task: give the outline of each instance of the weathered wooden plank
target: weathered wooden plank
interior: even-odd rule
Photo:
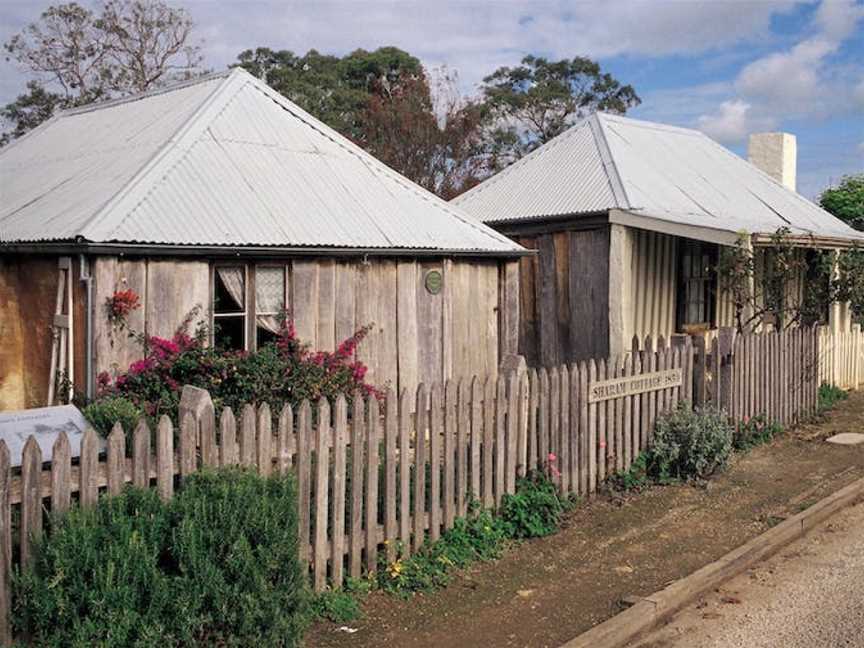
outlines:
[[[598,403],[597,410],[597,444],[594,451],[597,452],[597,480],[598,484],[604,482],[607,476],[607,453],[611,451],[608,447],[609,439],[607,413],[607,408],[609,401]],[[601,358],[597,366],[597,380],[601,381],[614,376],[614,371],[611,367],[607,369],[607,365],[606,360]]]
[[[298,260],[293,260],[292,275],[292,301],[291,305],[297,336],[301,341],[310,343],[313,348],[318,348],[317,339],[318,292],[319,288],[319,260]]]
[[[627,471],[631,467],[633,460],[632,429],[633,396],[625,396],[623,399],[623,426],[621,431],[622,441],[619,447],[622,447],[622,462],[619,470]],[[633,360],[633,355],[628,355],[625,360],[623,374],[625,377],[634,375]]]
[[[330,406],[326,398],[320,398],[317,407],[317,424],[315,432],[315,509],[314,538],[312,551],[313,559],[313,586],[316,592],[322,591],[326,585],[328,549],[327,544],[327,535],[329,504],[329,494],[328,489],[330,460],[329,456],[330,434]]]
[[[94,429],[88,426],[82,438],[79,462],[80,470],[80,479],[79,500],[82,507],[94,506],[98,498],[98,484],[97,479],[99,467],[98,463],[99,445],[98,436]],[[170,419],[167,424],[170,426]]]
[[[429,425],[429,405],[430,401],[429,392],[425,384],[421,383],[417,388],[416,403],[415,462],[414,504],[414,522],[413,547],[415,552],[421,548],[425,541],[424,532],[426,517],[426,436]]]
[[[444,435],[443,482],[443,520],[447,529],[452,528],[455,518],[455,458],[458,421],[458,388],[455,380],[448,380],[445,386],[444,401],[444,424],[443,431]],[[433,415],[433,429],[432,438],[437,436],[434,424],[435,412],[438,408],[434,399],[435,387],[433,387],[433,399],[432,403]],[[436,490],[433,485],[432,490],[432,513],[434,516]],[[433,467],[433,484],[435,479],[435,460],[434,449],[432,455]],[[430,522],[431,527],[435,525]]]
[[[517,479],[527,475],[527,451],[528,433],[530,417],[530,390],[529,377],[527,373],[523,372],[519,377],[519,411],[518,430],[516,466],[517,470]]]
[[[398,385],[398,349],[401,343],[398,337],[397,308],[397,269],[395,261],[389,260],[381,260],[378,270],[379,286],[376,303],[376,316],[378,347],[378,370],[376,384],[383,385],[389,383],[394,386]]]
[[[320,259],[316,260],[318,267],[318,288],[316,349],[324,351],[335,351],[336,345],[343,340],[337,340],[335,335],[336,305],[336,263],[331,259]]]
[[[254,467],[256,457],[255,420],[256,416],[254,406],[250,404],[245,404],[242,411],[240,423],[240,437],[239,442],[240,462],[243,467]]]
[[[584,496],[588,495],[589,475],[589,456],[591,452],[589,426],[588,385],[588,368],[584,361],[579,361],[578,366],[578,390],[579,424],[578,430],[579,448],[578,464],[579,478],[579,495]]]
[[[151,432],[145,420],[142,418],[136,426],[133,436],[132,461],[132,480],[135,487],[142,488],[149,487],[150,483]]]
[[[484,416],[482,454],[482,500],[484,508],[491,508],[494,504],[493,475],[494,439],[496,427],[495,414],[497,410],[495,401],[496,397],[496,380],[490,376],[485,379],[483,404]]]
[[[411,394],[415,393],[419,378],[418,359],[418,343],[417,298],[418,270],[416,260],[399,260],[397,264],[397,280],[396,297],[397,315],[396,319],[398,338],[398,365],[399,371],[398,389],[401,394],[406,390]]]
[[[642,415],[641,406],[642,400],[641,395],[633,397],[632,404],[631,429],[631,460],[635,460],[638,455],[645,449],[641,444]],[[643,371],[642,365],[641,354],[634,353],[632,358],[633,366],[633,375],[642,375]]]
[[[311,405],[307,399],[301,403],[297,419],[297,447],[296,472],[298,492],[299,516],[298,534],[300,542],[301,559],[309,562],[312,557],[310,552],[311,514],[311,479],[312,439],[312,418]]]
[[[588,415],[587,451],[588,485],[587,494],[593,494],[596,492],[597,485],[598,469],[597,463],[599,449],[598,426],[598,405],[595,403],[588,403],[587,393],[590,385],[597,380],[597,364],[592,357],[588,362],[588,378],[585,386],[583,387],[582,392],[585,397],[583,401],[583,408],[587,403]]]
[[[615,399],[615,453],[614,451],[615,469],[618,472],[623,471],[626,457],[626,453],[624,445],[625,433],[625,415],[624,411],[630,403],[624,398]],[[625,376],[626,364],[626,357],[617,360],[617,376]]]
[[[417,318],[418,362],[418,382],[429,384],[443,381],[443,358],[442,354],[443,326],[443,297],[441,293],[431,294],[425,287],[427,275],[432,272],[442,273],[442,266],[438,263],[425,263],[421,265],[421,274],[417,282],[417,305],[416,314]]]
[[[411,495],[410,488],[411,457],[410,436],[412,425],[412,403],[416,390],[411,390],[402,388],[399,406],[399,492],[400,499],[399,514],[399,531],[402,550],[406,555],[410,555],[411,549],[411,520],[410,499]]]
[[[198,422],[200,438],[200,448],[202,467],[216,467],[219,462],[217,450],[215,431],[216,430],[215,417],[215,413],[212,401],[207,399]]]
[[[22,491],[22,496],[20,520],[20,560],[23,567],[29,566],[33,558],[35,545],[39,540],[42,534],[42,501],[40,485],[40,476],[42,468],[42,452],[34,437],[30,436],[25,443],[22,455],[21,473]]]
[[[558,463],[561,476],[560,482],[562,493],[571,493],[572,473],[570,460],[571,454],[570,407],[571,403],[570,378],[567,366],[563,365],[560,369],[560,404],[559,408],[560,422],[560,434]]]
[[[549,435],[548,454],[544,457],[549,466],[550,477],[557,486],[561,487],[560,456],[561,427],[560,422],[560,373],[558,367],[550,367],[549,372]]]
[[[440,384],[435,384],[431,386],[430,405],[429,452],[430,473],[429,484],[429,541],[434,542],[439,538],[442,519],[446,526],[452,515],[452,484],[449,485],[449,495],[450,499],[448,505],[447,478],[444,477],[444,497],[442,514],[442,472],[452,471],[452,441],[444,439],[443,462],[442,468],[442,437],[453,434],[452,427],[454,423],[452,419],[455,414],[450,412],[452,401],[443,402]],[[449,391],[452,383],[448,382],[446,399],[453,398]],[[448,462],[448,451],[451,455]]]
[[[646,435],[643,443],[643,447],[649,447],[653,439],[653,434],[657,411],[657,399],[656,392],[649,392],[647,395],[647,408],[644,398],[642,404],[643,409],[647,409],[647,417],[644,433]],[[654,351],[652,340],[649,335],[646,339],[645,349],[648,363],[647,373],[653,373],[657,367],[657,355]]]
[[[527,472],[535,470],[539,467],[538,460],[538,413],[540,394],[540,384],[538,375],[536,370],[532,368],[529,373],[529,386],[530,390],[529,403],[529,411],[527,437]]]
[[[186,477],[196,471],[196,449],[197,426],[194,418],[191,413],[187,412],[182,416],[178,438],[179,444],[179,472],[182,477]]]
[[[292,466],[292,454],[295,447],[294,438],[294,423],[293,410],[290,404],[286,403],[283,407],[279,417],[277,447],[277,467],[280,474],[285,474]]]
[[[454,357],[455,339],[458,332],[454,330],[454,320],[453,315],[455,295],[461,291],[459,274],[452,259],[444,259],[442,263],[443,283],[443,289],[440,294],[442,299],[442,382],[454,378]]]
[[[562,361],[559,337],[556,262],[554,243],[552,235],[545,234],[538,237],[538,248],[540,252],[538,260],[538,288],[537,292],[539,321],[540,359],[542,365],[546,367],[553,367]]]
[[[359,392],[355,392],[352,399],[351,434],[351,511],[349,573],[352,578],[359,578],[362,570],[362,551],[366,541],[363,532],[364,467],[364,447],[366,443],[365,404],[362,396]]]
[[[0,645],[9,647],[12,643],[11,621],[10,612],[12,607],[11,592],[12,527],[11,522],[10,487],[11,478],[10,455],[6,442],[0,439]],[[65,436],[65,432],[60,434]]]
[[[594,230],[570,231],[569,279],[570,301],[570,313],[569,317],[571,360],[605,357],[609,352],[609,262],[610,236],[609,227]]]
[[[395,393],[391,390],[387,390],[385,397],[384,437],[385,476],[384,511],[384,530],[387,560],[391,563],[396,557],[396,541],[398,537],[397,514],[399,503],[397,492],[397,466],[398,462],[397,449],[398,425],[398,404]]]
[[[518,440],[519,406],[519,391],[518,376],[513,372],[507,378],[507,414],[505,445],[505,489],[508,494],[515,494],[518,462],[517,454]]]
[[[237,442],[237,426],[234,414],[230,407],[227,407],[222,410],[220,417],[220,461],[222,466],[232,466],[239,464],[239,450]]]
[[[482,383],[478,376],[473,376],[471,383],[470,424],[470,501],[481,501],[481,453],[483,429],[483,394]]]
[[[464,517],[467,511],[466,496],[468,489],[468,440],[470,433],[470,420],[469,383],[467,379],[460,378],[457,387],[458,397],[457,427],[456,438],[456,483],[455,487],[456,495],[455,513],[457,517]]]
[[[268,403],[263,403],[258,407],[257,416],[257,424],[256,453],[255,461],[258,471],[261,476],[266,477],[272,473],[273,465],[272,414]]]
[[[66,512],[70,506],[71,496],[70,492],[71,472],[71,453],[69,441],[65,431],[61,430],[52,447],[51,476],[51,508],[52,514],[58,514]]]
[[[344,576],[343,566],[344,562],[346,521],[345,516],[346,490],[346,449],[348,432],[347,413],[347,403],[343,394],[338,394],[334,405],[333,438],[333,470],[331,507],[332,507],[331,572],[332,585],[336,588],[341,587]]]
[[[500,341],[501,357],[518,352],[520,317],[520,302],[519,261],[508,261],[503,264],[503,277],[501,289],[501,302],[499,306],[501,313],[501,321],[502,327]]]
[[[495,424],[495,506],[499,507],[506,488],[505,472],[506,464],[506,422],[507,406],[506,377],[500,376],[497,382]]]
[[[163,415],[159,421],[156,434],[156,453],[157,487],[158,492],[163,501],[169,501],[173,495],[174,483],[174,448],[173,425],[167,416]],[[84,480],[82,463],[82,485]]]
[[[120,493],[125,483],[125,435],[121,424],[117,421],[108,437],[107,442],[107,486],[109,494],[116,495]],[[57,458],[52,457],[52,462]]]
[[[539,382],[538,419],[537,429],[538,431],[538,441],[537,445],[538,455],[538,469],[545,471],[548,465],[549,448],[550,402],[550,382],[548,373],[545,367],[542,367],[538,375]]]

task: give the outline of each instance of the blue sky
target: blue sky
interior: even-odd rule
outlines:
[[[195,21],[208,67],[219,70],[235,59],[240,50],[261,45],[303,52],[310,48],[341,54],[356,48],[396,45],[418,56],[430,67],[445,65],[458,72],[464,92],[473,93],[482,77],[502,65],[514,65],[528,52],[556,58],[584,55],[597,59],[620,80],[634,85],[644,102],[631,116],[701,129],[739,154],[745,154],[748,133],[765,130],[784,130],[798,135],[799,191],[810,199],[844,174],[864,171],[864,0],[826,0],[811,2],[788,0],[707,0],[703,1],[609,0],[594,3],[552,0],[530,2],[449,0],[387,2],[362,0],[303,2],[189,0],[174,3],[187,9]],[[48,5],[45,1],[0,0],[0,38],[5,42]],[[12,63],[0,61],[0,102],[12,100],[27,79]]]

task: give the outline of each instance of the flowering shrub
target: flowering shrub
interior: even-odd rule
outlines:
[[[109,322],[114,326],[124,326],[127,317],[132,311],[137,309],[141,306],[139,297],[135,291],[131,289],[120,291],[115,291],[106,301],[106,311]]]
[[[296,404],[305,399],[315,401],[322,397],[335,398],[340,392],[349,397],[356,392],[381,399],[382,391],[365,382],[367,366],[355,358],[356,349],[368,333],[369,327],[362,328],[338,346],[335,352],[313,351],[298,339],[293,325],[290,321],[283,324],[275,341],[254,352],[231,351],[205,346],[205,333],[200,330],[193,338],[181,330],[170,339],[150,337],[145,340],[146,357],[131,364],[127,371],[113,378],[105,372],[97,377],[99,390],[97,400],[121,396],[133,403],[151,417],[167,414],[175,419],[183,385],[192,385],[209,391],[217,410],[227,406],[237,410],[245,403],[268,402],[276,415],[286,403]]]

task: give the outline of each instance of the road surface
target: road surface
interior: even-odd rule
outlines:
[[[726,583],[719,589],[682,611],[665,626],[637,644],[641,648],[864,648],[864,501],[834,516],[806,537],[786,547],[777,555]]]

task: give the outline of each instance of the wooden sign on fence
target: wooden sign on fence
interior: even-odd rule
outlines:
[[[594,382],[589,386],[588,403],[595,403],[638,394],[681,386],[683,382],[683,373],[681,369],[671,369],[662,371],[633,376],[616,378]]]

